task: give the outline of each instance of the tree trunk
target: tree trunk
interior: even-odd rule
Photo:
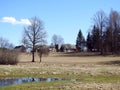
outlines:
[[[42,53],[40,53],[40,63],[42,60]]]
[[[35,39],[33,43],[32,54],[32,62],[35,62]]]
[[[36,62],[34,60],[34,51],[32,51],[32,62]]]

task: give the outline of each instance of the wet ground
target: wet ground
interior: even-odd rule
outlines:
[[[19,84],[31,82],[40,82],[44,81],[45,82],[58,81],[75,81],[78,79],[71,79],[57,78],[10,78],[8,79],[0,79],[0,86],[5,86],[10,85]]]

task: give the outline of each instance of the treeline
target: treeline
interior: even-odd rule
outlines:
[[[95,14],[93,18],[93,22],[94,22],[91,30],[88,33],[86,41],[84,37],[82,34],[81,30],[79,31],[78,36],[76,42],[76,46],[78,50],[82,50],[86,46],[88,51],[93,51],[100,52],[101,55],[108,54],[120,54],[120,13],[114,10],[111,10],[110,14],[107,17],[106,14],[102,11],[100,11]]]

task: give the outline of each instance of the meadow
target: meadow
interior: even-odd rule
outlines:
[[[52,53],[48,56],[44,56],[41,63],[39,62],[39,58],[36,53],[36,56],[35,61],[33,64],[31,61],[31,55],[29,54],[25,54],[21,53],[19,57],[19,63],[16,65],[0,65],[0,77],[1,79],[6,78],[12,78],[29,77],[33,77],[48,78],[46,77],[53,78],[59,78],[72,79],[68,81],[62,81],[42,82],[35,82],[25,83],[17,85],[13,85],[5,86],[0,87],[0,90],[120,90],[120,57],[118,56],[108,55],[110,56],[102,56],[92,53]]]

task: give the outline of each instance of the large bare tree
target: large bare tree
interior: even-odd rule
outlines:
[[[39,18],[35,17],[34,17],[30,19],[30,23],[32,23],[30,25],[24,28],[24,35],[25,35],[22,41],[26,41],[25,45],[26,43],[27,45],[27,47],[31,48],[32,52],[32,62],[35,62],[35,53],[36,47],[40,45],[44,45],[46,42],[46,32],[44,30],[43,24],[41,20]]]

